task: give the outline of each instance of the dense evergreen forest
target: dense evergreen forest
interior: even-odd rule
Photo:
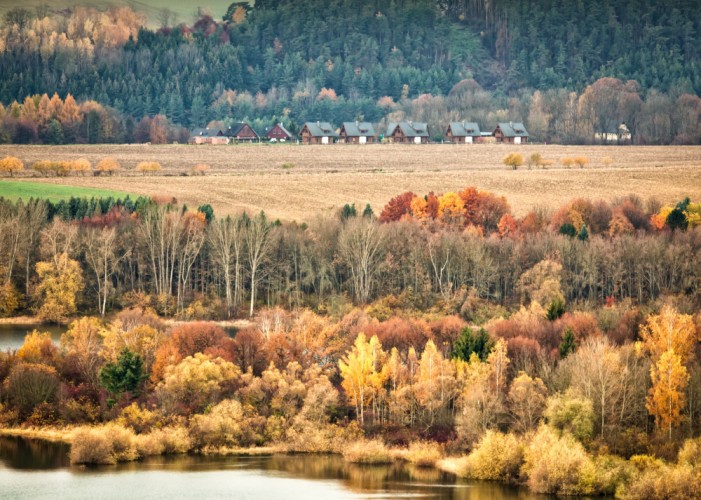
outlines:
[[[637,143],[695,143],[699,141],[701,74],[696,38],[701,18],[695,2],[676,2],[673,8],[660,1],[582,2],[554,1],[453,1],[415,0],[367,3],[359,0],[287,1],[233,4],[222,20],[204,14],[191,25],[165,26],[155,31],[143,27],[145,18],[125,7],[102,12],[82,7],[61,14],[14,9],[5,16],[0,33],[0,115],[4,125],[0,140],[7,142],[117,142],[141,140],[136,129],[142,118],[163,115],[169,123],[190,128],[216,120],[248,120],[259,130],[281,121],[294,132],[306,120],[346,121],[356,119],[379,123],[403,118],[430,121],[438,138],[449,120],[476,119],[486,129],[503,120],[525,121],[537,140],[592,143],[595,131],[610,132],[621,122],[627,122]],[[93,113],[91,135],[86,127],[46,138],[33,116],[37,110],[23,111],[22,102],[31,97],[37,109],[42,94],[57,94],[63,100],[70,94],[80,103],[94,101],[107,110]],[[619,103],[605,120],[589,116],[588,90],[603,78],[602,88]],[[184,134],[173,131],[167,139],[180,140]]]

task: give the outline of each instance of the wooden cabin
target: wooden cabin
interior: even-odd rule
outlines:
[[[451,122],[448,127],[445,134],[447,140],[452,143],[459,144],[472,144],[478,142],[481,136],[481,132],[477,123],[461,121],[463,122]]]
[[[389,142],[400,143],[425,144],[429,142],[429,131],[427,123],[413,122],[409,121],[407,122],[389,123],[385,137],[391,141]]]
[[[511,122],[507,123],[498,123],[492,134],[498,143],[520,144],[524,144],[528,142],[529,135],[523,123],[517,122]]]
[[[281,124],[283,123],[278,123],[269,130],[264,136],[271,142],[284,142],[292,140],[293,138],[292,134]]]
[[[224,145],[229,143],[229,137],[227,137],[221,129],[197,128],[191,131],[189,141],[188,139],[189,144],[203,144]]]
[[[349,144],[369,144],[375,142],[375,133],[373,125],[368,122],[362,122],[356,121],[354,122],[344,122],[339,132],[340,141]]]
[[[253,130],[251,126],[246,123],[242,122],[238,122],[231,125],[227,130],[226,135],[231,138],[232,141],[239,142],[252,142],[260,140],[259,135]]]
[[[331,124],[327,122],[306,122],[302,128],[299,135],[303,144],[332,144],[339,136]]]

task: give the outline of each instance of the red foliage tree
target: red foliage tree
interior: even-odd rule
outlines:
[[[383,223],[400,220],[405,215],[410,214],[410,209],[411,201],[416,195],[412,192],[406,192],[392,198],[385,206],[380,214],[379,221]]]

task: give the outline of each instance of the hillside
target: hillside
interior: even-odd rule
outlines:
[[[501,120],[525,121],[536,141],[591,142],[594,131],[604,132],[622,121],[630,125],[636,143],[698,143],[701,111],[701,68],[696,40],[701,23],[701,14],[693,2],[678,2],[671,9],[662,1],[580,2],[452,1],[416,0],[372,4],[359,0],[262,0],[253,7],[235,3],[222,18],[203,15],[191,23],[155,30],[142,27],[146,18],[127,9],[112,9],[105,14],[89,9],[55,12],[49,9],[41,20],[28,10],[22,18],[16,10],[6,13],[0,37],[0,101],[8,106],[33,95],[37,106],[42,94],[74,95],[79,101],[93,100],[122,114],[119,133],[113,128],[91,136],[105,142],[136,140],[136,120],[161,114],[171,123],[190,128],[216,120],[248,120],[259,130],[281,121],[294,132],[303,121],[320,119],[334,123],[358,118],[376,123],[407,118],[429,122],[438,132],[448,120],[473,119],[488,127]],[[40,127],[20,137],[8,128],[4,141],[47,142]],[[62,142],[93,142],[88,135],[64,130]],[[602,94],[610,94],[618,105],[602,102]],[[32,112],[22,117],[19,108],[9,114],[33,120]],[[592,115],[595,108],[606,110],[606,118]]]

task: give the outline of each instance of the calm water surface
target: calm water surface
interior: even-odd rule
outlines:
[[[487,482],[464,482],[433,469],[424,469],[401,464],[386,466],[363,466],[344,463],[342,457],[323,455],[279,455],[259,457],[205,457],[193,456],[157,457],[143,461],[110,467],[90,468],[71,467],[67,460],[68,446],[16,438],[0,438],[0,498],[24,499],[114,499],[121,498],[158,499],[195,498],[199,499],[228,498],[260,500],[269,499],[378,499],[405,498],[493,500],[534,499],[524,490]]]
[[[58,343],[61,335],[66,329],[65,327],[57,326],[33,325],[0,324],[0,350],[3,351],[7,349],[15,350],[22,346],[26,335],[35,329],[41,332],[49,332],[54,342]]]

